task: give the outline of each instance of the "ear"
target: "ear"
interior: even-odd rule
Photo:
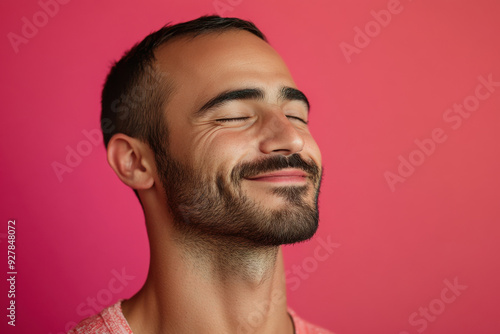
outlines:
[[[115,172],[122,182],[134,189],[150,189],[154,184],[154,175],[155,171],[154,156],[151,150],[147,144],[135,138],[130,137],[121,133],[117,133],[110,140],[107,147],[107,159],[109,164]]]

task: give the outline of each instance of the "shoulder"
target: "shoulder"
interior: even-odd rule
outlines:
[[[117,303],[106,308],[99,313],[83,320],[74,328],[67,333],[69,334],[113,334],[117,333],[124,334],[133,334],[121,310],[121,300],[117,302]]]
[[[288,312],[292,317],[294,322],[295,328],[295,333],[298,334],[334,334],[333,332],[312,324],[301,318],[295,313],[292,309],[288,308]]]

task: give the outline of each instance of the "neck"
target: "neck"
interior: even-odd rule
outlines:
[[[123,312],[135,334],[155,332],[160,333],[279,333],[293,334],[293,325],[287,313],[285,277],[281,247],[258,247],[242,240],[188,236],[177,231],[167,222],[146,217],[151,248],[150,268],[147,279],[142,289],[134,296],[122,304]]]

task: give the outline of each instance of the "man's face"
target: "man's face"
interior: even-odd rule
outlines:
[[[302,241],[310,238],[316,231],[318,222],[317,201],[321,179],[321,154],[308,129],[308,107],[280,56],[265,42],[249,32],[235,30],[218,34],[209,34],[190,39],[178,39],[160,48],[156,53],[159,67],[173,84],[173,91],[168,99],[165,112],[169,135],[165,140],[166,156],[157,156],[158,174],[165,191],[166,201],[174,217],[175,226],[184,232],[223,239],[229,237],[253,245],[277,245]]]

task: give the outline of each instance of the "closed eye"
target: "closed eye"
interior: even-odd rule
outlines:
[[[216,119],[217,122],[232,122],[243,121],[250,118],[251,117],[239,117],[235,118],[228,118]],[[290,119],[294,119],[299,121],[307,125],[309,123],[300,117],[288,115],[289,116],[285,116]]]
[[[239,117],[237,118],[230,118],[216,119],[217,122],[229,122],[240,121],[245,120],[251,118],[249,117]]]
[[[308,124],[308,122],[301,118],[300,117],[287,115],[286,117],[293,119],[299,120],[300,121],[305,124]]]

